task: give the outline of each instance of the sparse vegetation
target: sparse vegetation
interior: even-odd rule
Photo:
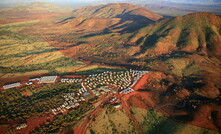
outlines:
[[[74,125],[83,117],[84,113],[85,113],[90,110],[91,110],[93,106],[89,104],[85,103],[84,103],[77,109],[73,109],[69,111],[68,115],[60,115],[57,117],[56,118],[53,122],[43,126],[38,129],[33,131],[32,133],[34,134],[45,133],[61,133],[61,131],[65,128],[69,126],[73,126]]]
[[[167,117],[165,117],[160,113],[154,110],[150,110],[146,112],[140,112],[146,110],[139,110],[139,108],[134,108],[136,107],[132,108],[135,113],[133,114],[137,115],[136,118],[144,118],[141,120],[144,120],[140,123],[142,127],[142,128],[144,131],[144,133],[151,134],[157,134],[155,133],[162,134],[183,134],[189,132],[187,133],[194,134],[209,133],[213,134],[217,134],[216,132],[206,129],[195,126],[189,125],[174,121],[171,119]],[[138,115],[139,113],[139,117]]]
[[[25,119],[30,117],[34,115],[40,116],[45,114],[45,113],[49,112],[50,109],[62,104],[64,101],[62,97],[61,98],[61,94],[66,93],[68,93],[75,90],[79,88],[79,85],[66,84],[62,83],[57,83],[59,84],[48,84],[37,88],[33,86],[31,87],[26,87],[18,89],[12,89],[4,91],[2,93],[0,97],[0,104],[5,107],[0,107],[0,111],[1,113],[0,118],[7,121],[8,120]],[[26,92],[31,92],[32,96],[25,96]]]

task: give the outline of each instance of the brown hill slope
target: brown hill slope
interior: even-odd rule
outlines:
[[[155,71],[153,75],[146,81],[146,85],[142,90],[141,95],[152,93],[152,98],[156,105],[157,110],[161,111],[165,115],[179,121],[186,122],[198,126],[203,127],[217,131],[220,131],[221,124],[218,120],[221,115],[220,111],[221,85],[220,83],[221,79],[221,60],[220,56],[221,40],[221,21],[220,17],[209,13],[196,13],[169,19],[165,19],[136,30],[129,32],[125,31],[106,33],[89,34],[85,36],[80,36],[79,41],[75,45],[65,49],[64,54],[87,61],[106,64],[124,66],[125,68],[144,69]],[[73,40],[73,36],[64,35],[62,38]],[[142,99],[140,103],[144,102]]]
[[[213,55],[217,57],[220,57],[221,38],[220,33],[221,22],[221,18],[215,15],[207,13],[196,13],[170,19],[167,19],[154,24],[148,26],[142,29],[131,36],[129,41],[132,43],[139,44],[140,46],[140,51],[135,54],[138,58],[144,57],[147,55],[160,55],[164,53],[168,53],[175,50],[190,52],[199,52],[203,54]]]
[[[56,16],[60,16],[60,12],[61,13],[67,12],[67,9],[59,7],[55,5],[44,2],[33,2],[33,3],[23,6],[21,6],[9,9],[1,12],[0,17],[7,21],[7,19],[14,19],[14,22],[16,22],[16,19],[27,19],[31,20],[35,19],[39,19],[41,20],[54,17],[55,18]]]
[[[59,7],[55,5],[43,2],[33,2],[33,3],[23,6],[21,6],[9,9],[1,12],[0,15],[1,19],[1,23],[7,23],[7,22],[11,23],[24,21],[31,20],[48,20],[53,18],[53,19],[57,17],[62,15],[63,13],[68,11],[67,9]]]
[[[61,8],[55,5],[44,2],[33,2],[33,3],[23,6],[18,6],[20,7],[13,8],[7,11],[9,12],[13,12],[11,13],[15,12],[19,13],[19,12],[34,13],[38,11],[52,12],[56,11],[56,12],[61,10]]]
[[[130,33],[120,33],[94,34],[83,36],[79,39],[86,41],[83,44],[79,42],[81,45],[74,46],[66,49],[65,51],[73,56],[93,62],[101,62],[109,64],[133,65],[138,67],[161,71],[167,73],[174,75],[180,79],[179,85],[183,85],[187,87],[191,87],[191,90],[197,90],[197,94],[205,97],[214,98],[219,97],[221,88],[220,81],[221,76],[220,73],[220,61],[221,35],[220,37],[221,20],[219,16],[207,13],[195,13],[170,19],[166,19],[147,26],[137,31]],[[193,77],[197,77],[203,84],[198,83],[194,85],[192,82]],[[72,53],[77,48],[81,50],[81,55]],[[182,83],[184,77],[188,77],[189,81],[188,83]]]
[[[221,124],[218,120],[221,115],[220,111],[221,85],[221,67],[221,19],[220,17],[209,13],[195,13],[170,19],[166,19],[149,25],[131,33],[116,33],[115,36],[106,34],[106,35],[93,36],[89,39],[98,38],[103,39],[105,43],[112,42],[105,46],[107,47],[101,46],[101,50],[88,54],[88,58],[86,55],[80,57],[82,58],[96,62],[102,62],[112,64],[119,64],[124,65],[130,69],[132,64],[134,68],[155,70],[164,73],[159,75],[152,75],[141,93],[144,92],[152,93],[154,97],[151,98],[158,103],[156,107],[166,115],[180,121],[207,128],[217,131],[220,131]],[[99,40],[98,44],[105,44]],[[164,77],[160,79],[154,78],[155,77]]]
[[[145,8],[136,6],[131,4],[121,3],[117,3],[115,4],[108,4],[104,5],[92,6],[87,7],[74,10],[69,18],[67,18],[59,22],[58,21],[58,26],[62,26],[65,29],[71,29],[75,31],[83,30],[84,31],[97,31],[107,29],[114,29],[123,30],[121,29],[131,27],[136,29],[154,22],[163,17]]]
[[[110,4],[94,6],[91,6],[79,9],[73,11],[73,16],[78,17],[83,17],[92,18],[90,17],[97,18],[124,18],[128,16],[129,16],[131,20],[137,19],[136,18],[136,16],[143,16],[153,21],[156,21],[163,17],[162,16],[149,10],[145,8],[136,6],[131,4],[125,3],[116,3],[114,4]]]

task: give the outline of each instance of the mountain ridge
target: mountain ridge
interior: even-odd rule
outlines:
[[[130,27],[137,27],[139,22],[140,26],[147,25],[156,21],[157,21],[162,18],[162,16],[149,10],[145,8],[136,6],[131,4],[119,3],[113,3],[111,4],[101,5],[95,6],[91,6],[78,9],[72,11],[71,15],[67,18],[57,23],[61,26],[71,28],[76,30],[93,31],[108,30],[115,29],[119,29],[116,27],[123,27],[121,28]]]
[[[104,18],[114,18],[118,16],[123,14],[127,14],[142,15],[150,19],[151,20],[156,21],[163,17],[162,16],[157,14],[152,11],[145,8],[136,6],[128,3],[112,3],[108,4],[95,6],[89,6],[87,7],[74,10],[73,11],[73,16],[77,17],[81,16],[82,17],[89,17],[89,18],[93,17]]]
[[[221,21],[220,17],[213,14],[207,13],[194,13],[183,16],[181,16],[161,21],[146,27],[150,32],[146,34],[146,41],[144,38],[143,42],[149,43],[148,42],[152,37],[153,36],[148,37],[148,34],[153,35],[153,34],[157,36],[159,39],[160,37],[162,41],[158,41],[162,43],[164,39],[166,43],[170,40],[167,39],[174,37],[171,43],[170,42],[171,46],[173,43],[174,49],[176,49],[183,50],[191,52],[196,51],[201,51],[198,49],[200,49],[206,53],[207,49],[206,42],[208,41],[213,42],[212,44],[216,42],[220,42],[221,40],[220,36],[217,32],[221,25]],[[134,39],[132,37],[131,42],[136,42],[141,41],[144,36],[139,38],[138,36],[134,35]],[[205,39],[210,37],[205,37],[214,33],[215,35],[209,38],[217,38],[215,39]],[[151,45],[154,47],[154,44],[157,45],[158,39],[154,40]],[[211,33],[208,33],[209,35],[204,34],[208,29],[211,30]],[[220,45],[221,44],[218,43],[214,51],[218,50]],[[220,56],[219,52],[214,52],[219,56]],[[161,36],[160,34],[164,34],[166,36]],[[195,40],[196,42],[194,43],[191,41]],[[137,35],[141,35],[143,34],[138,33]],[[203,46],[198,46],[201,44]],[[172,46],[169,48],[172,49]],[[161,28],[159,27],[163,27],[163,29]],[[138,40],[134,40],[136,38]],[[147,47],[150,48],[151,46]],[[142,47],[145,48],[145,46]],[[200,35],[197,34],[199,33]],[[197,41],[199,40],[200,42]]]

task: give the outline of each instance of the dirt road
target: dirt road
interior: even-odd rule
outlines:
[[[130,109],[130,108],[125,99],[123,98],[121,98],[121,102],[124,109],[130,120],[133,122],[134,126],[135,129],[137,134],[143,134],[143,132],[141,128],[140,129],[140,124],[139,123],[131,112]]]

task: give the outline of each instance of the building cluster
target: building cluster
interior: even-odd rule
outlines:
[[[44,76],[40,78],[39,83],[55,83],[58,76]]]
[[[148,71],[142,71],[132,70],[128,70],[130,71],[126,71],[114,72],[109,71],[99,74],[95,74],[91,75],[82,81],[96,96],[99,96],[101,91],[105,92],[109,92],[111,90],[114,92],[118,92],[123,94],[127,94],[134,91],[133,87],[144,74],[148,73]],[[105,86],[101,87],[103,88],[97,88],[102,85],[106,85]],[[103,87],[104,87],[106,86],[106,88],[104,89]],[[107,88],[108,86],[108,90],[106,90]]]
[[[61,77],[60,82],[65,83],[79,83],[81,84],[81,88],[76,91],[71,93],[67,93],[67,94],[63,96],[64,102],[63,104],[56,108],[52,109],[52,114],[56,115],[60,113],[64,113],[71,108],[74,108],[79,106],[81,101],[86,101],[90,98],[95,96],[99,96],[102,94],[109,93],[109,92],[113,93],[128,94],[134,91],[133,87],[144,74],[148,73],[148,71],[128,70],[130,71],[121,71],[117,72],[107,71],[100,74],[96,74],[90,75],[86,78],[82,79],[78,78],[62,78]],[[58,78],[58,76],[44,76],[39,78],[29,79],[30,80],[24,84],[27,85],[31,85],[34,83],[42,84],[47,83],[53,83],[57,82]],[[22,83],[18,82],[18,83],[11,84],[2,86],[4,89],[8,89],[17,87],[22,86]],[[111,101],[115,102],[115,99]]]
[[[110,104],[114,104],[120,101],[119,100],[117,97],[114,97],[110,99],[109,102]]]
[[[135,90],[130,87],[128,87],[128,88],[123,90],[118,93],[123,94],[128,94],[134,91]]]
[[[75,108],[79,106],[80,104],[80,102],[85,101],[87,100],[83,97],[82,93],[83,94],[86,93],[90,94],[86,91],[88,90],[84,90],[83,88],[79,89],[78,91],[70,93],[68,93],[63,96],[64,102],[63,104],[56,108],[52,109],[52,113],[55,115],[59,114],[60,113],[64,113],[68,110],[72,108]]]
[[[63,83],[78,83],[82,82],[82,79],[78,79],[68,78],[62,78],[61,81]]]
[[[25,83],[23,83],[19,82],[6,85],[3,86],[4,91],[5,90],[13,88],[17,88],[23,86],[27,86],[32,85],[35,81],[39,84],[50,83],[55,83],[58,77],[59,76],[44,76],[40,78],[35,78],[29,79],[29,81]]]
[[[148,73],[148,71],[144,71],[132,70],[130,68],[130,72],[133,78],[133,81],[130,87],[132,88],[134,85],[135,87],[135,85],[138,81],[144,74]]]
[[[24,123],[19,125],[15,128],[18,130],[22,129],[27,127],[27,125],[28,124]]]
[[[69,93],[63,96],[64,100],[64,103],[60,106],[56,108],[52,109],[53,114],[55,114],[64,113],[71,108],[74,108],[79,106],[81,101],[86,101],[86,99],[85,99],[87,95],[91,95],[90,92],[94,94],[95,96],[99,96],[106,93],[111,92],[115,93],[119,92],[121,94],[128,94],[134,91],[133,87],[137,82],[147,71],[143,71],[129,70],[131,71],[126,71],[114,72],[108,71],[100,74],[96,74],[90,75],[87,78],[83,79],[63,78],[59,81],[61,82],[70,83],[81,83],[82,88],[78,89],[78,91],[71,93]],[[108,102],[111,104],[116,104],[116,102],[118,102],[117,97],[113,98]],[[119,103],[117,103],[116,108],[120,107]]]
[[[121,109],[122,108],[120,99],[115,96],[113,96],[113,97],[109,99],[108,103],[113,105],[113,107],[117,110]]]
[[[97,90],[102,94],[103,94],[107,93],[111,91],[110,89],[113,89],[111,87],[107,86],[100,86],[102,87],[98,87]]]
[[[112,89],[119,90],[121,88],[125,88],[129,86],[132,80],[130,75],[128,71],[116,72],[106,71],[108,72],[103,72],[105,73],[91,75],[85,79],[84,80],[83,82],[92,90],[96,88],[101,85],[105,85],[113,87]]]

